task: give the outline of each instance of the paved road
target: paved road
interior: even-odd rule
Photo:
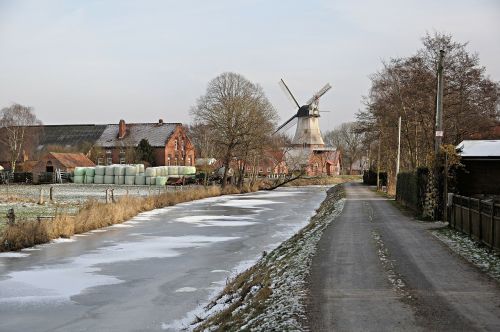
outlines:
[[[500,331],[500,287],[496,282],[456,255],[430,234],[431,224],[419,223],[404,215],[389,201],[377,195],[361,184],[346,185],[347,199],[342,215],[328,227],[319,243],[318,252],[313,261],[309,284],[310,296],[308,306],[309,323],[312,331],[475,331]]]
[[[53,243],[14,253],[0,253],[0,331],[179,331],[184,317],[190,323],[195,316],[188,313],[207,301],[211,295],[224,287],[226,278],[242,268],[242,263],[254,260],[265,250],[269,251],[304,226],[326,195],[325,188],[284,188],[271,192],[261,192],[242,195],[232,195],[210,198],[144,213],[124,223]]]

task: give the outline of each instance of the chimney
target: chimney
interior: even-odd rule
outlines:
[[[163,124],[163,119],[159,119],[158,123],[161,124]]]
[[[124,137],[126,133],[126,125],[124,120],[122,118],[119,122],[119,129],[118,138],[120,139],[124,138]]]

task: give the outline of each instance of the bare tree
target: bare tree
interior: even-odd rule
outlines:
[[[222,160],[224,165],[223,188],[226,184],[227,175],[232,159],[236,157],[247,159],[246,152],[257,149],[267,141],[266,137],[272,134],[277,116],[276,112],[266,97],[261,87],[250,82],[240,74],[232,73],[223,73],[208,83],[207,92],[197,100],[197,104],[191,111],[195,119],[195,124],[205,125],[210,131],[210,137],[216,147],[215,151]]]
[[[365,151],[364,146],[365,141],[364,139],[364,135],[358,128],[358,123],[350,122],[348,123],[343,123],[332,131],[325,132],[324,139],[326,144],[336,148],[341,153],[342,157],[343,168],[347,170],[348,174],[351,174],[353,164],[362,157],[362,153]]]
[[[5,134],[0,137],[0,145],[4,146],[7,150],[9,155],[9,161],[11,165],[11,171],[14,172],[16,167],[16,163],[20,157],[21,154],[25,148],[26,132],[28,126],[41,125],[41,121],[37,119],[33,111],[33,108],[14,103],[11,107],[3,108],[0,112],[0,128],[3,128]]]

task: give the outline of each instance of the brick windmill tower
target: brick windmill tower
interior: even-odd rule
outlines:
[[[318,106],[319,100],[327,91],[331,89],[331,85],[328,83],[308,100],[305,105],[301,106],[299,104],[283,80],[281,79],[280,84],[285,93],[298,108],[296,114],[295,114],[278,128],[275,133],[284,132],[296,124],[297,124],[296,130],[292,142],[292,146],[299,148],[310,148],[308,149],[322,148],[325,146],[319,126],[319,120],[320,114]]]

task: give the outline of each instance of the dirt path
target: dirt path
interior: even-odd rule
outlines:
[[[347,200],[342,213],[326,230],[318,245],[318,251],[313,261],[309,283],[308,319],[312,331],[413,331],[418,330],[461,331],[481,330],[500,331],[500,288],[498,284],[452,252],[428,232],[432,224],[419,223],[404,215],[389,201],[373,193],[369,188],[359,184],[347,184],[346,188]]]

